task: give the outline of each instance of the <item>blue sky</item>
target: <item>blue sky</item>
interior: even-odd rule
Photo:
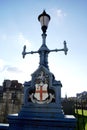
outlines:
[[[85,0],[47,0],[37,0],[39,1],[33,0],[0,0],[0,84],[1,86],[4,80],[4,79],[17,80],[20,82],[24,83],[24,81],[28,81],[31,80],[31,74],[38,68],[39,62],[39,54],[27,55],[24,60],[21,55],[23,47],[25,44],[27,47],[27,51],[35,51],[39,49],[42,43],[41,33],[42,34],[40,23],[38,21],[38,15],[41,14],[44,9],[45,9],[47,13],[51,16],[51,20],[48,27],[47,34],[47,38],[46,43],[49,49],[54,49],[58,48],[59,49],[63,48],[63,41],[66,40],[69,51],[67,56],[65,56],[63,52],[51,53],[49,55],[49,66],[50,70],[55,76],[56,80],[61,80],[63,86],[62,89],[62,96],[65,96],[66,93],[69,96],[75,96],[77,92],[78,93],[82,92],[83,91],[87,91],[87,12],[87,1]]]

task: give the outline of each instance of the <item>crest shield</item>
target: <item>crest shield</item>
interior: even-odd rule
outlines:
[[[42,70],[36,75],[34,87],[34,91],[32,92],[31,93],[29,97],[33,103],[44,104],[44,103],[48,103],[52,102],[53,99],[55,99],[54,92],[50,91],[49,86],[49,76],[46,72],[45,70]]]
[[[47,99],[48,95],[48,90],[47,92],[48,84],[43,84],[43,82],[39,83],[41,84],[36,84],[35,87],[35,92],[34,96],[37,100],[41,102]]]

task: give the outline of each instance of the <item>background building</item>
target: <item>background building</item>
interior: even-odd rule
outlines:
[[[13,113],[18,113],[21,107],[23,100],[23,85],[16,80],[4,80],[3,84],[4,85],[0,86],[0,122],[7,122],[7,115]]]

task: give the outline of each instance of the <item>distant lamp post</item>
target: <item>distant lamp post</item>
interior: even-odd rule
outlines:
[[[43,13],[38,16],[38,20],[39,20],[41,24],[41,28],[44,34],[45,32],[46,34],[46,30],[47,30],[50,19],[50,17],[45,11],[44,9]]]

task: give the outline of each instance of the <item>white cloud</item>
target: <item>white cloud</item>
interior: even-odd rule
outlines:
[[[17,37],[17,39],[18,43],[23,45],[30,46],[31,44],[31,42],[27,39],[25,37],[22,33],[19,33]]]
[[[61,9],[52,9],[51,12],[53,21],[54,21],[59,24],[62,22],[67,15],[68,14]]]
[[[15,73],[18,74],[16,73],[21,73],[23,71],[21,70],[17,67],[13,66],[7,66],[6,70],[9,72]]]
[[[2,40],[7,42],[8,40],[10,41],[12,41],[10,40],[15,41],[16,37],[15,35],[11,35],[4,33],[2,35],[1,33],[0,40]]]
[[[2,73],[8,71],[9,72],[13,72],[17,73],[22,72],[18,67],[11,65],[10,65],[7,63],[2,59],[0,59],[0,72]]]
[[[30,58],[28,57],[26,57],[26,58],[15,63],[15,66],[14,63],[7,63],[9,62],[2,60],[4,59],[0,59],[0,86],[4,80],[5,79],[13,80],[17,80],[22,83],[25,83],[23,82],[31,80],[31,75],[38,67],[38,57],[40,56],[36,55],[37,56],[33,55],[31,56],[30,54]]]
[[[59,9],[55,11],[57,12],[56,13],[58,18],[62,18],[67,16],[65,12],[62,11],[64,10]]]
[[[31,46],[31,42],[29,41],[30,40],[26,38],[23,34],[24,33],[20,33],[13,35],[11,35],[5,34],[4,33],[0,35],[0,40],[7,41],[9,41],[7,40],[14,42],[16,42],[19,43],[14,45],[18,45],[19,44],[23,46],[24,45],[28,46],[29,48]]]
[[[7,62],[2,59],[0,59],[0,85],[1,85],[4,79],[11,79],[9,80],[14,79],[18,80],[21,79],[21,76],[23,72],[20,67],[21,66],[16,65],[16,66],[9,63],[8,65],[8,62]]]

